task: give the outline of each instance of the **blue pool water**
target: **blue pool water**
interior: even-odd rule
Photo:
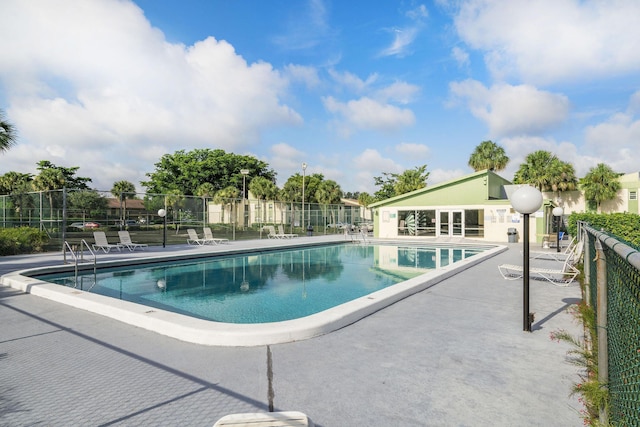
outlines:
[[[238,256],[215,256],[210,258],[99,269],[97,273],[84,272],[76,279],[72,273],[43,275],[39,279],[153,307],[213,321],[229,323],[265,323],[296,319],[320,312],[482,252],[486,248],[450,247],[422,247],[402,245],[354,245],[340,244],[254,253]]]

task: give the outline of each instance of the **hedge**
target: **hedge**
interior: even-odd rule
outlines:
[[[0,228],[0,256],[42,252],[44,244],[48,242],[49,238],[46,233],[35,228],[27,227],[20,227],[16,228]]]
[[[629,213],[615,213],[607,214],[585,213],[572,213],[568,219],[568,231],[570,235],[576,236],[577,230],[577,221],[586,221],[593,229],[601,230],[618,238],[628,243],[637,248],[640,247],[640,215]]]

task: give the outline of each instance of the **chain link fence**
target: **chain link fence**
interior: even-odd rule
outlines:
[[[585,237],[585,276],[589,303],[595,308],[598,339],[598,343],[603,343],[606,349],[599,348],[599,375],[604,372],[609,374],[603,381],[608,387],[610,399],[608,418],[611,425],[630,426],[640,426],[640,254],[639,249],[601,231],[596,230],[583,223],[578,223]]]
[[[200,234],[202,227],[211,227],[215,236],[235,240],[267,237],[262,228],[266,225],[282,225],[288,233],[311,234],[343,233],[344,224],[370,226],[371,212],[363,207],[343,204],[327,205],[308,203],[253,199],[222,199],[173,194],[127,193],[115,197],[107,191],[74,191],[62,190],[35,192],[0,196],[0,227],[5,228],[25,226],[37,228],[46,233],[50,239],[47,249],[54,250],[62,248],[63,242],[78,243],[83,239],[93,239],[92,232],[96,230],[106,231],[108,237],[117,238],[117,231],[125,229],[136,235],[137,242],[162,245],[164,220],[157,212],[163,208],[166,212],[167,229],[166,244],[186,243],[187,228],[195,228]]]

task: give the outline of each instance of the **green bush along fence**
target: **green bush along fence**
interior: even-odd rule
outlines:
[[[631,246],[604,232],[595,229],[585,223],[579,223],[579,229],[585,237],[585,277],[587,301],[594,309],[596,313],[598,349],[598,372],[600,383],[608,386],[609,400],[608,422],[615,426],[640,426],[640,253],[636,247]]]

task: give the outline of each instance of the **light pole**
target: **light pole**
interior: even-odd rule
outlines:
[[[301,226],[304,230],[305,209],[304,204],[305,206],[305,173],[307,166],[307,165],[304,161],[302,164],[303,177],[302,184],[302,221]]]
[[[563,208],[559,206],[555,207],[552,211],[553,216],[557,218],[557,249],[558,254],[560,251],[560,234],[561,220],[563,213]]]
[[[529,236],[530,232],[529,227],[529,215],[535,212],[541,207],[543,199],[540,191],[534,187],[528,186],[523,186],[514,192],[511,196],[511,203],[514,209],[523,215],[523,309],[523,330],[531,333],[531,325],[533,321],[533,316],[529,310],[529,278],[530,273]]]
[[[166,213],[167,213],[165,209],[159,209],[157,213],[162,219],[163,217],[163,248],[167,247],[166,246],[166,236],[167,224]]]
[[[246,176],[251,172],[247,169],[241,169],[240,171],[243,176],[243,195],[242,199],[243,209],[243,228],[247,226],[248,221],[247,221],[246,200]]]

